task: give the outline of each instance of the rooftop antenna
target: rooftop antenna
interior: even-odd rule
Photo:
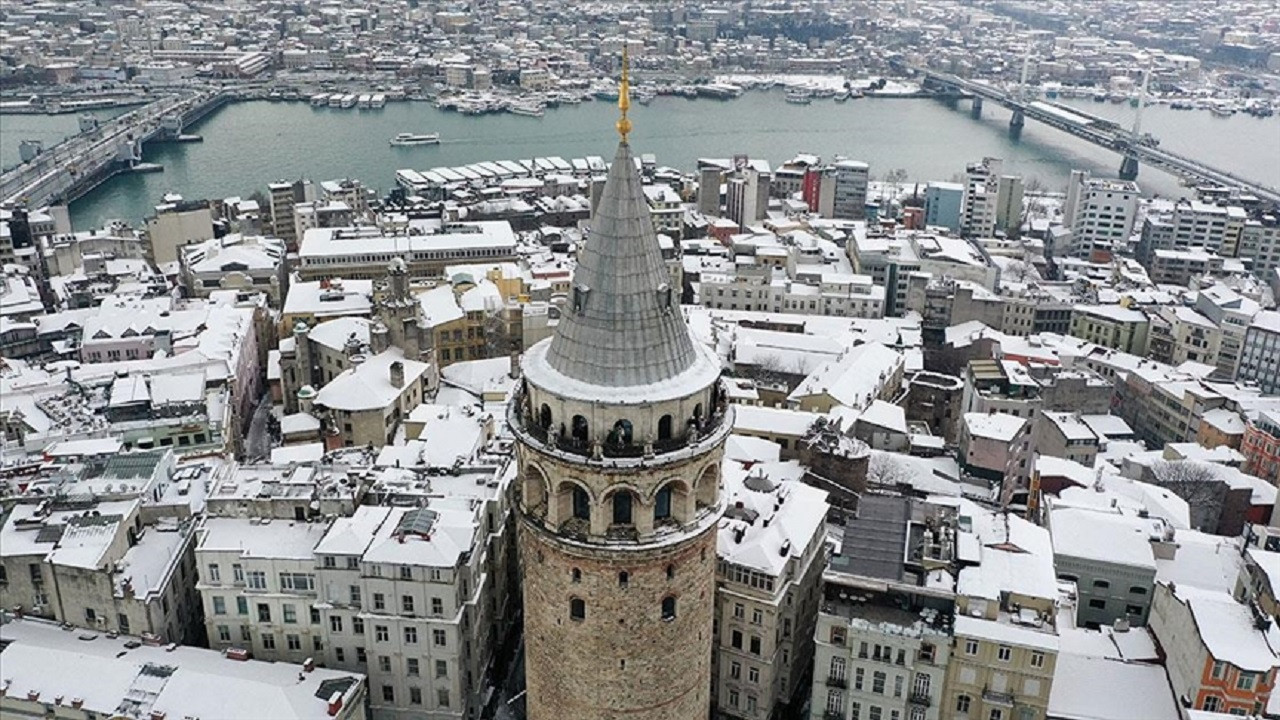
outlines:
[[[629,134],[633,128],[628,116],[630,104],[629,95],[629,53],[627,41],[624,39],[622,54],[621,76],[619,86],[619,94],[618,105],[620,112],[620,117],[616,124],[616,128],[623,144],[627,143]]]

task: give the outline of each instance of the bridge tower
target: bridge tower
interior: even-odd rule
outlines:
[[[1022,109],[1017,108],[1013,110],[1009,125],[1009,134],[1015,138],[1019,136],[1025,124],[1025,117]]]
[[[1133,181],[1137,178],[1139,171],[1139,162],[1137,154],[1131,149],[1126,149],[1123,158],[1118,175],[1121,180]]]

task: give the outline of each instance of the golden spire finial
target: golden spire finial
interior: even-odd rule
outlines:
[[[622,59],[621,76],[619,84],[619,93],[618,106],[622,115],[617,122],[616,127],[623,143],[627,143],[628,135],[633,127],[628,117],[628,111],[630,106],[629,93],[629,58],[628,47],[625,40],[622,51]]]

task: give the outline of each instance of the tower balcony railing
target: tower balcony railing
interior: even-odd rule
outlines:
[[[642,440],[637,438],[625,439],[612,438],[598,442],[558,432],[541,424],[528,405],[528,398],[523,388],[518,388],[508,408],[508,422],[513,428],[543,446],[576,456],[592,459],[642,459],[673,452],[700,444],[708,438],[719,434],[730,420],[732,410],[724,391],[717,385],[711,415],[692,419],[685,425],[684,432],[668,438]]]

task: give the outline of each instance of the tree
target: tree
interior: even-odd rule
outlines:
[[[1220,522],[1227,485],[1220,479],[1218,469],[1210,463],[1183,460],[1179,461],[1157,461],[1150,468],[1155,484],[1170,490],[1189,504],[1191,527],[1210,532],[1215,532]]]
[[[914,477],[914,473],[907,463],[898,456],[888,452],[872,451],[868,465],[867,478],[867,486],[878,485],[896,486],[902,484],[910,484]]]

